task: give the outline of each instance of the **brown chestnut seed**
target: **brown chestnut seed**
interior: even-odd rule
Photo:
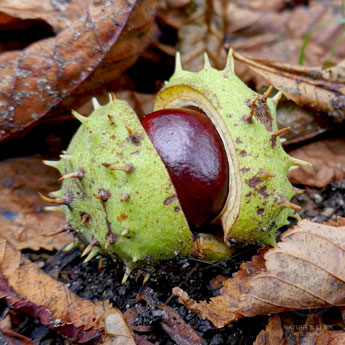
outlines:
[[[187,109],[165,109],[150,114],[141,119],[142,124],[168,171],[185,215],[191,228],[195,229],[216,218],[223,208],[228,194],[229,178],[229,167],[225,149],[216,128],[206,114],[198,111]]]

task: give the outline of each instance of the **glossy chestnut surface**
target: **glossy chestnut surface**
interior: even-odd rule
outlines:
[[[225,203],[228,194],[229,178],[229,168],[225,148],[217,131],[211,120],[202,112],[186,109],[167,109],[154,112],[141,119],[142,124],[168,171],[177,192],[177,196],[180,202],[189,224],[192,229],[198,228],[214,219],[221,211]]]

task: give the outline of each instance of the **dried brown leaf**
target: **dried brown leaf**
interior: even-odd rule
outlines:
[[[315,142],[301,147],[290,152],[290,155],[296,158],[305,160],[313,164],[312,168],[303,166],[298,169],[289,172],[289,178],[292,183],[318,187],[324,187],[333,181],[341,180],[345,179],[345,138],[334,138]]]
[[[55,32],[59,32],[74,21],[80,17],[87,7],[88,1],[84,0],[75,0],[71,2],[55,2],[47,0],[0,0],[0,24],[6,24],[15,22],[19,20],[42,20],[52,26]]]
[[[2,229],[0,233],[0,238],[6,239],[10,242],[18,249],[30,248],[34,250],[38,250],[42,248],[49,250],[58,249],[72,241],[72,235],[64,233],[53,237],[42,237],[43,234],[57,230],[65,221],[63,214],[58,212],[49,212],[42,210],[46,203],[40,199],[37,193],[40,192],[46,195],[51,191],[59,188],[58,178],[59,178],[58,172],[54,169],[43,165],[42,160],[37,157],[20,158],[10,159],[0,162],[0,228]]]
[[[201,69],[204,65],[204,52],[208,54],[212,66],[219,69],[224,67],[226,59],[226,55],[224,49],[223,44],[225,32],[225,15],[229,2],[226,0],[207,0],[199,1],[193,0],[188,3],[189,10],[186,12],[189,13],[189,17],[185,24],[180,29],[178,33],[179,41],[176,48],[181,54],[183,66],[186,70],[196,71]]]
[[[153,19],[158,0],[149,0],[141,1],[138,5],[136,0],[130,2],[122,0],[118,1],[106,0],[101,2],[93,0],[88,6],[84,16],[74,22],[55,37],[34,43],[24,50],[5,53],[0,56],[0,132],[0,141],[30,125],[46,114],[54,107],[73,93],[83,93],[113,79],[135,62],[140,52],[147,46],[151,39]]]
[[[288,132],[284,133],[284,140],[283,145],[288,145],[306,141],[327,131],[334,127],[334,124],[328,116],[322,113],[317,113],[301,107],[291,101],[284,100],[279,102],[277,109],[277,121],[279,129],[289,127],[290,129]]]
[[[157,14],[157,18],[165,25],[170,26],[176,30],[178,30],[188,21],[189,13],[191,11],[187,11],[192,1],[193,0],[177,0],[179,1],[171,0],[163,0],[160,5],[159,10]]]
[[[87,92],[107,83],[113,82],[115,78],[120,77],[122,72],[129,68],[135,62],[139,56],[153,40],[156,33],[156,27],[154,23],[156,9],[160,0],[142,0],[137,3],[130,14],[124,28],[115,44],[104,57],[100,64],[92,73],[74,92],[76,94]]]
[[[121,312],[117,309],[112,307],[108,301],[99,301],[95,303],[96,304],[95,313],[98,316],[101,312],[100,320],[100,324],[104,326],[105,331],[105,335],[103,345],[136,345],[133,336],[132,332],[129,328]]]
[[[331,220],[333,219],[329,220],[328,224],[332,226],[345,226],[345,217],[342,217],[338,216],[336,220],[337,221]]]
[[[226,26],[225,24],[226,14],[229,2],[225,0],[187,0],[171,1],[167,0],[162,3],[158,16],[160,21],[178,31],[178,38],[179,40],[175,48],[161,42],[156,42],[156,46],[167,55],[175,55],[176,50],[180,52],[184,69],[195,71],[201,70],[204,65],[204,52],[208,54],[211,65],[217,68],[223,68],[226,60],[226,56],[223,44]]]
[[[263,77],[277,89],[282,91],[285,96],[301,106],[306,106],[319,111],[325,112],[336,119],[340,120],[345,118],[345,80],[343,73],[344,65],[339,65],[331,70],[324,70],[318,67],[306,67],[268,60],[262,60],[243,56],[235,51],[233,56],[238,60],[246,64],[249,68]]]
[[[231,1],[227,15],[227,24],[226,45],[234,47],[236,51],[244,55],[259,59],[267,59],[294,64],[298,64],[301,47],[304,39],[310,30],[315,29],[319,24],[342,17],[341,2],[320,2],[312,1],[306,6],[295,6],[292,10],[285,1],[285,7],[278,11],[265,8],[257,2]],[[335,49],[335,56],[332,62],[336,63],[345,58],[345,46],[340,42],[344,31],[341,23],[335,23],[326,26],[316,31],[308,45],[304,63],[308,66],[317,66],[324,65],[329,58],[331,50]],[[236,63],[236,74],[247,83],[256,84],[257,88],[267,84],[264,78],[244,67],[243,63]],[[276,2],[263,2],[271,7]]]
[[[77,342],[86,342],[99,343],[103,338],[106,344],[120,345],[135,345],[132,335],[125,322],[120,311],[114,308],[106,301],[93,302],[85,300],[70,292],[64,284],[55,280],[40,270],[36,264],[31,262],[5,240],[0,240],[0,296],[11,308],[23,311],[39,319],[41,323]]]
[[[217,327],[222,327],[240,318],[266,314],[277,313],[282,311],[345,305],[345,226],[335,227],[327,225],[314,223],[303,219],[293,228],[287,231],[282,235],[281,240],[275,248],[269,250],[263,255],[253,257],[253,261],[241,265],[241,270],[233,275],[233,278],[224,281],[224,286],[220,291],[221,295],[213,298],[209,302],[203,301],[198,303],[192,299],[180,288],[174,288],[174,293],[185,306],[209,320]]]

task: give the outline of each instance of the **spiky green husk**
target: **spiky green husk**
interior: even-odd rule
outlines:
[[[283,149],[279,139],[275,134],[278,130],[276,120],[276,103],[265,96],[259,95],[246,86],[234,73],[231,53],[225,70],[221,71],[211,68],[206,57],[205,68],[197,73],[182,70],[181,64],[177,62],[175,72],[169,81],[156,97],[154,110],[173,108],[196,108],[207,114],[215,124],[222,138],[226,148],[230,167],[230,180],[228,200],[222,213],[219,218],[223,225],[225,241],[233,239],[243,242],[262,242],[268,244],[275,244],[275,233],[277,229],[288,223],[287,218],[294,214],[295,205],[288,202],[295,193],[287,177],[287,170],[296,163]]]
[[[58,196],[65,199],[65,210],[67,221],[81,239],[92,244],[87,253],[96,253],[97,249],[114,254],[124,260],[127,267],[134,267],[143,263],[176,256],[189,254],[192,250],[192,236],[169,176],[162,162],[134,112],[124,101],[113,100],[106,105],[96,108],[90,117],[84,118],[74,114],[83,123],[72,140],[64,157],[59,161],[58,168],[62,176],[63,184]]]
[[[194,253],[211,260],[220,259],[231,255],[231,250],[216,237],[200,234],[193,245],[192,236],[167,170],[134,112],[126,103],[112,97],[107,105],[101,106],[93,99],[94,111],[88,118],[73,113],[82,125],[59,162],[45,161],[46,164],[58,169],[62,175],[62,190],[51,193],[51,198],[41,197],[45,200],[59,205],[49,210],[64,210],[67,220],[67,230],[73,230],[81,241],[88,244],[83,253],[86,262],[100,253],[105,253],[121,258],[126,264],[125,281],[132,268],[162,259]],[[275,244],[275,230],[288,223],[287,217],[294,215],[294,211],[297,207],[289,202],[295,192],[287,178],[287,171],[292,166],[306,163],[291,158],[283,149],[279,139],[281,132],[277,131],[276,116],[277,98],[269,100],[268,95],[259,96],[234,75],[231,52],[224,72],[212,69],[206,57],[204,70],[196,73],[183,71],[178,59],[173,77],[158,94],[155,101],[155,110],[171,108],[196,108],[207,114],[214,123],[224,143],[228,158],[230,171],[229,194],[224,208],[215,221],[223,224],[225,243],[230,244],[232,239],[242,242],[257,242]]]

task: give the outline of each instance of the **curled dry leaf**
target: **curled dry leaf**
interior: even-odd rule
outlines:
[[[219,296],[198,303],[188,297],[187,293],[180,289],[175,287],[173,292],[185,306],[210,321],[217,327],[222,327],[240,318],[282,312],[282,311],[345,305],[345,226],[335,227],[303,220],[293,228],[284,233],[276,247],[267,251],[263,254],[253,257],[253,261],[242,264],[239,272],[235,273],[231,279],[225,280]]]
[[[318,111],[326,112],[335,119],[339,121],[345,119],[345,80],[344,63],[340,64],[330,70],[324,70],[319,67],[306,67],[280,62],[267,60],[263,60],[242,56],[241,54],[234,52],[234,57],[238,60],[246,64],[250,69],[263,77],[277,89],[282,91],[285,96],[301,106],[306,106]]]
[[[108,344],[135,345],[132,335],[125,322],[120,311],[114,308],[106,301],[93,302],[85,300],[70,292],[64,284],[55,280],[40,270],[36,264],[29,261],[22,254],[6,241],[0,239],[0,299],[4,300],[10,308],[23,311],[39,319],[42,324],[64,335],[73,341],[82,343],[89,341],[94,345],[104,340]]]
[[[333,181],[341,180],[345,179],[345,138],[334,138],[315,142],[304,146],[290,152],[291,156],[296,158],[305,160],[312,163],[312,167],[303,167],[289,172],[289,178],[292,183],[318,187],[324,187]]]
[[[42,160],[37,157],[27,157],[25,158],[11,159],[0,162],[0,227],[2,230],[0,233],[0,238],[6,239],[10,242],[18,249],[30,248],[36,250],[43,248],[47,250],[59,249],[63,246],[72,241],[72,235],[64,233],[53,237],[44,237],[43,234],[56,231],[65,221],[64,215],[59,212],[47,212],[42,208],[47,205],[39,198],[37,193],[41,192],[46,195],[52,190],[57,190],[59,187],[57,171],[42,164]]]
[[[113,79],[135,62],[138,55],[147,45],[151,39],[153,19],[158,0],[143,0],[138,6],[136,0],[128,1],[121,0],[117,1],[108,0],[100,1],[93,0],[89,3],[84,16],[74,22],[55,37],[34,43],[22,51],[16,51],[5,53],[0,56],[0,140],[7,138],[12,134],[23,129],[45,115],[54,107],[73,93],[82,93],[97,87]],[[72,102],[67,101],[67,106]]]

